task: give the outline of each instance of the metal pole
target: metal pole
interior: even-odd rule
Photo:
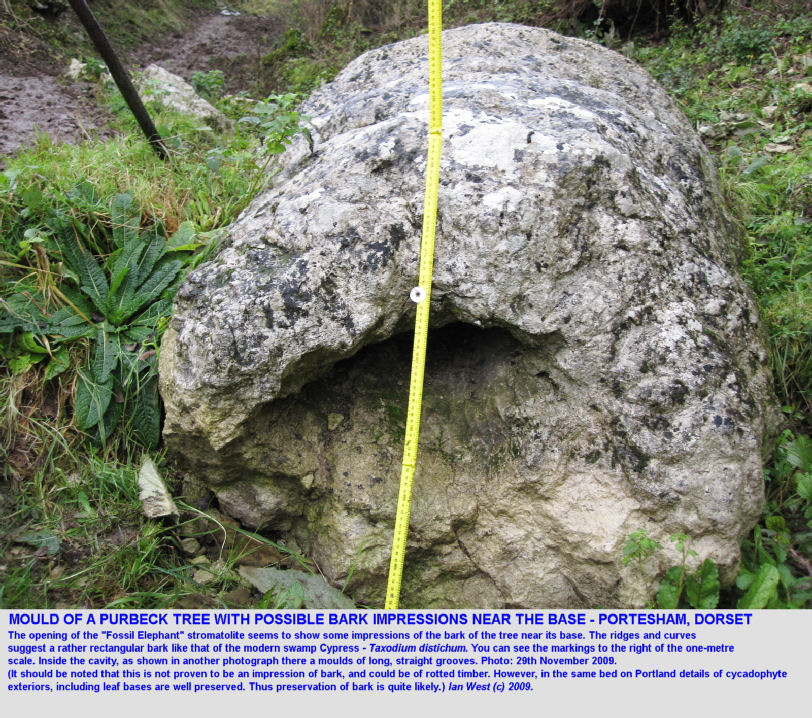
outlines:
[[[152,120],[142,102],[125,69],[119,60],[104,32],[87,4],[84,0],[69,0],[71,6],[76,13],[106,64],[117,86],[148,140],[157,154],[162,159],[168,159],[168,154],[165,146]]]

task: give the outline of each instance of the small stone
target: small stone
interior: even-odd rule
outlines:
[[[201,548],[199,541],[196,538],[188,537],[181,540],[181,545],[182,551],[188,555],[192,556],[196,556],[199,552]]]
[[[216,580],[216,576],[208,569],[199,569],[192,574],[192,580],[197,583],[203,585],[207,585],[214,582]]]
[[[762,115],[767,119],[771,119],[775,116],[778,106],[776,105],[769,105],[761,108]]]
[[[340,414],[336,413],[329,413],[328,416],[328,430],[333,431],[339,427],[344,420],[344,416]]]
[[[56,579],[60,577],[64,573],[65,567],[63,564],[56,564],[50,568],[49,573],[49,577],[52,579]]]
[[[213,564],[206,565],[200,564],[201,568],[197,569],[192,576],[192,580],[202,585],[208,585],[220,579],[225,569],[224,564],[219,560]],[[189,563],[195,563],[193,561]]]

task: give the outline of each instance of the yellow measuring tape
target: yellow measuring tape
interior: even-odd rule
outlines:
[[[411,505],[412,488],[417,459],[432,279],[441,147],[442,106],[441,61],[441,43],[442,19],[441,0],[428,0],[429,47],[429,86],[430,104],[429,141],[418,284],[409,295],[417,304],[408,407],[400,484],[385,605],[386,609],[398,609]]]

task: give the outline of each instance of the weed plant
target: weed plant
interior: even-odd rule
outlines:
[[[120,97],[109,97],[117,117],[118,134],[110,141],[54,146],[46,136],[11,160],[0,178],[0,394],[3,473],[0,500],[8,519],[0,530],[0,547],[6,560],[0,568],[0,607],[65,605],[140,607],[169,606],[200,590],[180,556],[178,530],[141,516],[136,475],[142,451],[158,449],[161,405],[157,392],[157,352],[176,288],[187,271],[216,250],[221,228],[230,223],[264,184],[269,159],[283,150],[300,128],[293,96],[263,102],[236,134],[220,134],[154,106],[150,108],[171,152],[168,163],[157,159],[124,109]],[[208,599],[234,587],[233,572],[226,572]]]

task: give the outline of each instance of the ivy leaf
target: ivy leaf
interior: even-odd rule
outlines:
[[[746,594],[739,599],[737,607],[743,609],[757,609],[764,608],[772,597],[776,595],[778,583],[780,579],[780,575],[776,567],[771,564],[763,564],[758,573],[751,582]]]
[[[719,599],[720,584],[718,576],[718,569],[715,563],[707,558],[702,564],[697,572],[688,576],[685,585],[686,597],[690,606],[696,609],[712,609],[717,607]]]

